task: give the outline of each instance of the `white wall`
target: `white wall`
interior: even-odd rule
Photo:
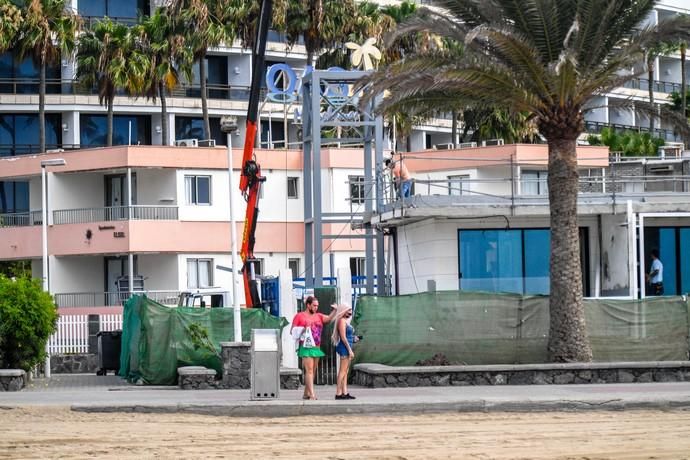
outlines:
[[[90,173],[70,174],[49,173],[48,183],[49,197],[52,201],[49,206],[51,210],[87,208],[103,208],[105,200],[105,192],[103,175],[99,173]],[[40,198],[40,187],[38,197]]]
[[[76,257],[51,257],[51,289],[53,293],[88,292],[104,292],[104,262],[102,257]]]
[[[302,171],[298,170],[278,171],[280,170],[266,170],[261,172],[268,178],[263,185],[263,197],[260,202],[260,208],[259,221],[274,222],[302,222],[304,213],[304,196]],[[298,177],[298,198],[295,199],[287,197],[287,177]],[[245,205],[243,200],[240,208],[244,213]]]
[[[179,269],[177,256],[168,254],[141,254],[137,256],[137,264],[138,274],[145,277],[144,285],[147,290],[156,290],[161,291],[178,290]]]
[[[136,169],[137,205],[174,205],[178,203],[176,191],[176,175],[174,170],[168,169]],[[184,202],[184,194],[179,197],[179,201]]]
[[[592,109],[585,113],[586,120],[591,121],[603,123],[608,123],[608,98],[605,96],[597,96],[599,97],[592,98],[587,105],[587,107]]]
[[[229,185],[228,176],[226,171],[213,170],[176,170],[176,194],[178,198],[179,214],[180,221],[229,221]],[[211,176],[211,205],[195,205],[186,203],[185,192],[185,176]],[[235,194],[240,195],[239,189]],[[240,202],[235,202],[238,206]],[[245,209],[243,207],[236,209]]]

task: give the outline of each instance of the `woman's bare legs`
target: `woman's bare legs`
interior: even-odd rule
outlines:
[[[337,379],[336,396],[339,396],[348,394],[347,385],[347,380],[349,365],[351,360],[350,356],[346,357],[340,356],[340,364]]]
[[[305,375],[304,376],[305,387],[304,392],[304,399],[316,399],[314,392],[314,377],[316,366],[315,361],[318,361],[318,358],[304,357],[302,359],[304,371]]]

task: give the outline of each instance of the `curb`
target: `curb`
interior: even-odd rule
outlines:
[[[352,415],[407,414],[462,412],[480,412],[484,413],[505,412],[552,412],[556,411],[571,412],[643,410],[690,410],[690,400],[627,400],[615,399],[604,401],[570,400],[515,401],[470,400],[451,402],[424,402],[388,403],[350,402],[346,403],[318,402],[281,402],[277,401],[263,402],[248,402],[221,404],[184,404],[114,405],[76,404],[71,406],[71,411],[93,413],[129,413],[194,414],[233,417],[282,417],[307,416]]]

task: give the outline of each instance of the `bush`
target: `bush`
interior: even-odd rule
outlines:
[[[13,279],[0,275],[0,368],[15,368],[29,370],[44,360],[46,355],[45,351],[46,343],[51,334],[55,331],[58,317],[57,308],[51,296],[43,291],[39,280],[24,277]]]

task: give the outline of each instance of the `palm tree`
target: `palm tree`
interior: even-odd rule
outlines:
[[[211,134],[208,109],[207,78],[206,59],[208,49],[223,43],[231,45],[237,36],[237,25],[240,11],[246,13],[246,8],[238,8],[234,3],[221,0],[169,0],[167,5],[180,43],[190,51],[193,57],[193,61],[199,63],[199,76],[201,88],[201,100],[205,134],[208,138]]]
[[[0,0],[0,52],[5,52],[13,46],[15,38],[20,32],[23,20],[21,12],[10,0]]]
[[[40,151],[44,152],[46,148],[45,117],[46,70],[48,65],[55,65],[60,61],[61,57],[70,55],[74,50],[76,43],[76,36],[81,24],[80,18],[67,7],[67,0],[31,0],[25,7],[23,11],[24,18],[19,39],[19,59],[30,55],[39,68],[39,137]]]
[[[680,16],[655,25],[645,25],[644,21],[655,7],[655,0],[474,0],[447,0],[438,3],[445,8],[440,10],[421,9],[418,15],[397,29],[397,36],[420,31],[431,31],[453,41],[466,44],[461,58],[444,50],[424,52],[393,64],[364,79],[360,85],[368,85],[363,102],[388,89],[391,93],[381,103],[381,110],[411,98],[438,97],[443,94],[471,107],[488,106],[503,107],[514,112],[527,112],[536,122],[540,133],[548,142],[548,178],[551,238],[550,267],[550,331],[548,349],[553,362],[591,361],[592,354],[585,328],[577,215],[578,178],[576,140],[584,130],[583,110],[595,96],[605,94],[634,77],[629,70],[646,58],[645,51],[660,43],[687,39],[690,34],[690,21]]]
[[[107,17],[95,23],[91,29],[87,30],[80,36],[77,54],[77,72],[76,76],[80,84],[88,88],[98,88],[99,104],[107,106],[107,146],[112,146],[113,140],[113,111],[114,99],[119,90],[123,90],[128,94],[132,95],[141,94],[147,78],[148,56],[141,53],[136,44],[135,36],[130,32],[130,28],[121,23],[114,22]]]
[[[681,57],[681,107],[683,107],[683,114],[687,117],[686,109],[687,99],[686,101],[687,96],[686,69],[686,58],[687,44],[685,41],[681,41],[679,45],[679,49]]]
[[[307,54],[307,65],[314,66],[315,58],[322,50],[336,47],[345,43],[352,30],[356,14],[356,7],[353,0],[290,0],[287,9],[285,27],[288,46],[294,46],[302,37]]]
[[[179,83],[178,67],[187,65],[191,60],[191,56],[185,56],[186,49],[177,38],[170,16],[165,8],[159,8],[149,17],[144,17],[132,32],[138,39],[138,45],[142,53],[148,57],[148,76],[145,80],[142,94],[155,102],[157,96],[161,99],[161,119],[163,145],[168,145],[169,138],[168,134],[169,128],[166,96],[167,92],[175,88]]]

